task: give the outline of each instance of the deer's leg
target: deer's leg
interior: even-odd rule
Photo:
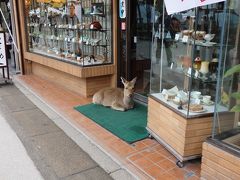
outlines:
[[[115,102],[113,104],[112,102],[111,108],[119,111],[125,111],[125,108],[123,107],[119,104]]]

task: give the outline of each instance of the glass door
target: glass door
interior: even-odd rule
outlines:
[[[153,13],[153,8],[154,0],[131,0],[129,6],[130,6],[129,11],[129,20],[130,28],[128,32],[129,34],[129,45],[130,49],[128,58],[130,62],[128,63],[129,69],[129,78],[132,79],[137,76],[138,79],[135,88],[135,99],[140,101],[147,102],[147,97],[149,93],[150,85],[150,78],[151,56],[151,47],[152,37]]]

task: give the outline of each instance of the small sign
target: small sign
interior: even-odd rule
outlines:
[[[121,19],[122,19],[126,18],[126,0],[119,0],[119,15]]]
[[[187,73],[190,77],[192,73],[192,68],[190,67],[189,66]]]
[[[134,36],[134,43],[137,43],[137,36]]]
[[[6,49],[5,44],[6,46],[5,41],[5,36],[4,32],[0,32],[0,66],[6,66],[7,64],[6,51]]]
[[[180,35],[179,34],[175,34],[175,41],[178,41],[180,37]]]
[[[126,30],[126,22],[121,22],[121,30]]]
[[[184,35],[182,39],[183,44],[184,43],[188,43],[189,37],[185,35]]]
[[[226,1],[224,0],[164,0],[165,2],[166,8],[169,15],[183,11],[197,7],[202,6],[203,6],[216,3]]]

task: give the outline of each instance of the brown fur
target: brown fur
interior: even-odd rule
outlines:
[[[134,103],[132,97],[134,92],[134,88],[136,81],[136,76],[132,81],[128,81],[123,78],[121,78],[124,86],[124,89],[116,88],[105,88],[100,90],[94,94],[93,99],[93,103],[96,104],[102,104],[103,106],[107,106],[112,108],[113,109],[121,111],[125,111],[126,110],[131,109],[134,107]]]

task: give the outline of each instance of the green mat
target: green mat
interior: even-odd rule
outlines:
[[[144,106],[139,104],[136,104],[134,109],[129,110],[124,112],[114,110],[110,108],[105,107],[101,105],[91,104],[75,107],[75,109],[94,121],[104,128],[108,130],[123,140],[129,143],[132,143],[145,138],[148,137],[148,133],[146,129],[147,121],[147,107]]]

